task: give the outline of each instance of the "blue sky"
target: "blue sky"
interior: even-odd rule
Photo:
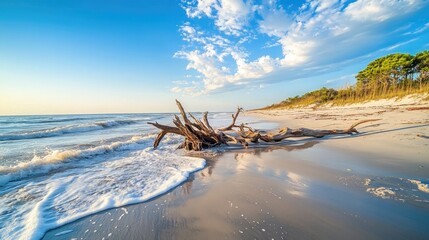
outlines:
[[[111,1],[50,1],[24,0],[0,1],[0,114],[112,113],[129,112],[165,112],[176,111],[174,99],[180,99],[190,110],[228,111],[239,105],[247,109],[264,106],[324,86],[337,88],[354,84],[354,75],[373,59],[387,54],[399,52],[414,53],[429,49],[429,19],[426,15],[429,9],[428,0],[329,0],[307,1],[188,0],[180,1],[169,0]]]

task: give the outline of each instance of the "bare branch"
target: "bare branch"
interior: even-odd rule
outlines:
[[[235,124],[236,121],[240,112],[244,111],[243,110],[242,108],[238,107],[236,113],[232,115],[233,120],[231,124],[228,126],[223,128],[217,129],[220,131],[225,131],[232,130],[233,127],[238,127]]]

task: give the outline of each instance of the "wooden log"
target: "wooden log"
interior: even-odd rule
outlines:
[[[344,130],[340,129],[328,130],[315,130],[306,128],[292,129],[285,128],[280,130],[279,133],[275,134],[270,133],[265,135],[262,135],[260,139],[266,142],[277,142],[287,138],[306,137],[314,137],[319,138],[323,137],[327,135],[344,134],[348,134],[359,133],[355,128],[357,126],[364,123],[381,120],[379,119],[366,119],[368,120],[363,120],[353,124],[348,128]]]
[[[244,124],[237,125],[236,123],[239,113],[244,110],[238,106],[236,113],[232,115],[232,123],[226,127],[215,129],[209,124],[207,112],[203,113],[202,119],[199,120],[189,113],[190,120],[188,115],[180,102],[176,100],[182,120],[175,114],[173,121],[174,127],[151,122],[148,123],[161,130],[154,142],[154,148],[157,148],[165,135],[170,133],[180,135],[184,137],[184,142],[178,146],[187,150],[200,151],[207,148],[215,147],[220,145],[239,144],[246,148],[250,143],[257,144],[260,140],[266,142],[279,142],[288,138],[311,137],[321,138],[327,135],[344,134],[350,134],[359,133],[356,129],[357,126],[364,123],[380,120],[381,119],[371,119],[363,120],[353,124],[348,129],[317,130],[306,128],[302,128],[294,129],[284,128],[275,133],[268,133],[264,134]],[[233,134],[227,134],[224,132],[231,132],[232,130]]]

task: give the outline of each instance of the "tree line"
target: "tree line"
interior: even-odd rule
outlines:
[[[313,104],[321,104],[329,102],[339,103],[344,102],[356,102],[379,98],[401,96],[412,93],[429,92],[429,51],[425,50],[414,55],[399,53],[391,54],[381,57],[369,63],[366,68],[362,70],[355,76],[356,80],[356,84],[339,90],[323,87],[321,89],[309,92],[301,96],[297,96],[289,98],[279,103],[268,106],[265,108],[291,107],[298,106],[303,106]]]

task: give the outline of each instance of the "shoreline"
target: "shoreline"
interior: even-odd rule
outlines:
[[[373,154],[387,153],[399,159],[408,159],[417,162],[424,161],[425,153],[429,154],[425,147],[429,147],[427,139],[429,131],[429,101],[422,101],[423,97],[416,99],[411,96],[397,100],[393,99],[388,99],[368,102],[360,104],[356,104],[334,107],[327,106],[314,109],[310,107],[306,108],[282,110],[260,110],[247,112],[248,115],[258,117],[267,121],[273,121],[279,124],[281,128],[287,127],[294,128],[298,128],[303,127],[317,129],[344,129],[356,122],[367,119],[375,118],[381,120],[358,126],[357,129],[360,133],[352,136],[327,136],[333,141],[326,141],[327,145],[341,149],[356,150],[367,152]],[[361,140],[365,142],[362,146]]]
[[[405,124],[403,116],[411,115],[404,111],[403,106],[395,110],[370,113],[396,120],[390,123],[386,120],[359,127],[360,134],[350,137],[327,137],[320,139],[311,138],[288,141],[283,144],[245,149],[230,150],[213,157],[207,157],[206,168],[192,174],[187,181],[169,192],[147,202],[109,210],[89,216],[47,232],[43,239],[97,238],[114,239],[238,239],[304,239],[323,238],[342,239],[346,237],[357,239],[402,238],[425,239],[429,234],[425,221],[429,216],[429,193],[425,192],[425,187],[429,180],[429,161],[424,157],[427,152],[427,139],[415,136],[419,131],[423,134],[429,130],[428,110],[414,111],[411,120],[415,123]],[[323,112],[309,112],[257,113],[262,122],[269,121],[294,127],[325,128],[347,127],[352,123],[339,116],[334,122],[331,115],[348,114],[343,108],[340,113],[334,112],[322,119],[314,120]],[[349,120],[369,116],[351,115]],[[409,126],[402,130],[401,125]]]
[[[309,151],[319,152],[323,145],[311,141],[295,147],[287,146],[283,149],[240,152],[229,152],[216,159],[209,160],[206,168],[196,173],[187,181],[170,192],[147,202],[101,212],[50,231],[45,235],[44,239],[69,239],[73,238],[106,239],[192,239],[247,238],[301,239],[326,238],[341,239],[345,237],[373,239],[411,237],[415,239],[423,239],[429,234],[424,221],[429,215],[428,205],[410,205],[394,199],[376,197],[366,191],[364,185],[368,175],[362,176],[347,170],[359,168],[355,165],[346,165],[337,169],[304,160]],[[407,220],[411,213],[413,221]],[[405,211],[409,216],[403,216]]]

